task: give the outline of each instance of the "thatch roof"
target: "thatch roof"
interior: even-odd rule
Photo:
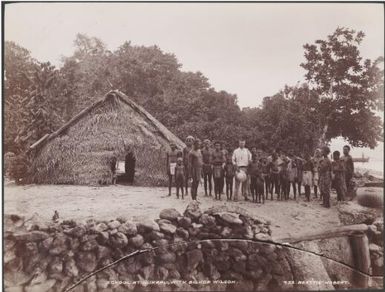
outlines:
[[[176,144],[179,149],[183,149],[184,143],[143,108],[134,102],[121,92],[116,89],[107,93],[104,98],[83,110],[55,132],[45,136],[31,146],[29,150],[35,150],[37,156],[32,165],[31,180],[37,183],[95,184],[99,182],[110,183],[110,175],[109,160],[114,156],[120,160],[124,159],[125,146],[129,147],[135,155],[137,160],[136,174],[135,179],[139,184],[158,185],[166,181],[165,164],[165,158],[171,142]]]
[[[80,121],[82,117],[83,117],[96,108],[103,105],[107,99],[112,98],[116,98],[132,107],[133,109],[144,117],[158,129],[160,134],[164,137],[170,142],[176,143],[178,148],[184,148],[185,144],[154,117],[149,113],[141,106],[137,104],[126,96],[126,95],[118,90],[112,90],[105,95],[104,98],[96,102],[90,106],[84,109],[71,119],[59,129],[51,134],[47,134],[30,146],[31,150],[38,148],[58,136],[65,131],[74,124]]]

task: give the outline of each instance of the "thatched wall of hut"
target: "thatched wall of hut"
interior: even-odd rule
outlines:
[[[76,116],[60,129],[34,144],[33,149],[36,153],[36,157],[33,163],[30,178],[31,182],[49,184],[84,184],[88,185],[105,184],[110,184],[112,180],[110,161],[114,156],[119,160],[123,161],[128,147],[136,157],[135,178],[135,184],[142,185],[163,185],[167,181],[166,172],[166,154],[169,150],[171,142],[176,143],[179,149],[183,148],[184,144],[158,121],[142,108],[129,99],[119,91],[110,91],[105,97]]]

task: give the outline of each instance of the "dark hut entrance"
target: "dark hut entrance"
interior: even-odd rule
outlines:
[[[117,183],[124,184],[133,184],[135,175],[135,172],[136,158],[133,152],[130,151],[125,154],[124,159],[124,173],[118,175],[117,179]]]
[[[125,157],[125,173],[127,180],[127,182],[132,184],[134,182],[135,170],[136,159],[133,153],[132,152],[128,152]]]

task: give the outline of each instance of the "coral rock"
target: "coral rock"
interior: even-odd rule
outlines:
[[[94,271],[97,266],[97,261],[96,257],[93,253],[89,252],[79,252],[78,255],[77,265],[83,270],[87,272],[91,272]]]
[[[181,215],[179,211],[178,211],[174,208],[168,208],[170,209],[165,209],[161,211],[159,217],[162,219],[166,219],[172,221],[176,221],[178,217],[181,217]]]
[[[118,232],[115,234],[110,236],[111,245],[114,247],[119,248],[125,247],[128,243],[128,239],[127,239],[126,235],[120,232]]]
[[[137,233],[138,232],[136,224],[135,224],[131,222],[125,222],[125,223],[119,226],[118,231],[123,233],[129,236],[135,236]]]
[[[190,227],[192,222],[191,219],[191,218],[184,216],[180,217],[178,217],[177,220],[178,225],[182,227],[187,229],[188,228]]]
[[[176,227],[175,225],[171,224],[172,223],[168,221],[168,223],[165,219],[165,221],[160,221],[158,222],[160,229],[164,232],[169,234],[173,234],[175,233],[177,228]]]
[[[136,248],[140,248],[143,245],[144,241],[143,237],[139,234],[135,236],[131,238],[130,238],[129,242],[132,246]]]

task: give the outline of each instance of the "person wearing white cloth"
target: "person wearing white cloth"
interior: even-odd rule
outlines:
[[[169,192],[168,196],[171,196],[172,181],[175,176],[175,169],[177,162],[178,155],[178,151],[176,145],[173,143],[171,143],[170,147],[171,149],[172,150],[167,153],[167,174],[169,178]]]
[[[243,171],[247,176],[247,170],[248,166],[251,161],[251,152],[246,148],[245,147],[245,141],[246,140],[242,139],[239,142],[239,148],[238,148],[233,152],[232,159],[234,165],[235,165],[237,173],[241,171]],[[247,201],[246,193],[247,181],[241,181],[239,180],[237,175],[235,177],[235,190],[234,201],[238,201],[238,195],[240,187],[242,190],[242,194],[245,198]],[[239,176],[239,177],[243,177],[244,176]]]

